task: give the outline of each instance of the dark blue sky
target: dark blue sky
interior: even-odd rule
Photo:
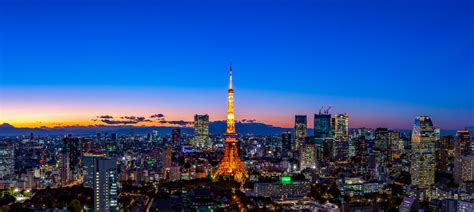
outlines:
[[[161,105],[159,93],[173,93],[175,100],[193,98],[200,93],[224,91],[206,103],[224,107],[228,64],[232,59],[235,69],[236,97],[242,99],[241,111],[248,119],[252,117],[275,124],[292,125],[294,113],[312,114],[322,105],[333,105],[335,112],[347,112],[351,115],[354,126],[411,127],[415,115],[431,115],[438,126],[454,129],[474,124],[474,111],[473,2],[468,0],[446,1],[350,1],[328,0],[300,1],[180,1],[173,3],[169,1],[48,1],[0,1],[0,82],[3,88],[3,102],[15,102],[4,105],[5,121],[17,119],[9,107],[29,103],[19,97],[41,101],[67,97],[69,90],[76,92],[106,86],[109,90],[102,95],[131,99],[127,104],[141,104],[139,96],[144,93],[158,94],[149,102],[172,116],[178,116],[178,112]],[[93,92],[85,92],[78,95],[77,102],[98,98]],[[124,94],[114,93],[114,88],[135,91]],[[196,112],[208,112],[212,115],[213,111],[196,109]],[[54,90],[65,90],[62,97]],[[192,103],[184,102],[182,106],[193,107]]]

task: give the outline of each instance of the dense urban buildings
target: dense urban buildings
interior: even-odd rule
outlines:
[[[471,211],[474,206],[474,143],[469,129],[462,129],[450,133],[436,127],[430,116],[417,116],[412,129],[393,129],[382,126],[375,128],[355,128],[349,125],[349,114],[330,114],[328,109],[314,114],[314,129],[308,128],[307,115],[295,115],[294,128],[280,128],[270,133],[236,133],[255,123],[236,120],[234,112],[234,93],[231,68],[227,104],[227,119],[223,121],[211,121],[208,115],[194,115],[194,126],[190,127],[188,121],[178,126],[124,126],[100,128],[90,133],[63,133],[56,135],[26,133],[22,135],[0,137],[0,188],[3,195],[0,199],[0,204],[15,211],[33,210],[108,211],[128,210],[133,211],[212,211],[216,210],[265,211],[302,210],[317,211],[431,211]]]

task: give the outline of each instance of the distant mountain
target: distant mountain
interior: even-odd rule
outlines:
[[[126,135],[130,134],[130,129],[134,129],[135,134],[143,135],[149,133],[153,130],[158,130],[161,135],[170,135],[172,130],[177,127],[155,126],[150,127],[140,126],[77,126],[57,127],[47,128],[49,127],[31,128],[17,128],[7,123],[5,123],[0,125],[0,136],[13,136],[28,135],[31,133],[42,136],[47,135],[62,135],[71,134],[75,136],[79,136],[94,135],[99,132],[102,133],[116,133],[119,135]],[[285,131],[289,131],[293,132],[293,128],[284,128],[256,122],[237,122],[236,127],[238,134],[269,135],[278,135]],[[226,121],[215,121],[209,123],[209,128],[210,134],[216,135],[225,133],[226,127]],[[190,127],[180,127],[183,134],[188,134],[192,135],[194,133],[194,129]],[[441,136],[450,135],[456,135],[456,130],[443,130],[441,132]],[[404,129],[400,129],[401,132],[408,136],[410,135],[410,130]],[[466,127],[471,133],[474,137],[474,127]],[[312,130],[314,129],[308,128],[308,135],[312,135]]]
[[[116,133],[119,135],[126,135],[130,134],[130,130],[133,129],[135,134],[145,134],[149,133],[153,130],[158,130],[161,135],[170,135],[172,130],[177,127],[155,126],[150,127],[146,126],[79,126],[54,127],[50,128],[46,127],[34,128],[17,128],[9,124],[5,123],[0,126],[0,136],[11,136],[28,135],[32,133],[36,135],[62,135],[71,134],[77,136],[94,135],[99,132],[102,133]],[[239,134],[269,135],[278,134],[284,131],[291,130],[287,128],[274,127],[274,126],[262,123],[249,123],[237,122],[236,127]],[[209,128],[210,134],[224,134],[226,129],[226,122],[224,121],[209,122]],[[188,127],[180,127],[183,134],[193,134],[195,129]]]

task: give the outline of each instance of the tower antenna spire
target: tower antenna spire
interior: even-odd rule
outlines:
[[[232,73],[233,71],[232,66],[232,62],[230,62],[230,77],[229,86],[229,90],[233,89],[232,78]]]

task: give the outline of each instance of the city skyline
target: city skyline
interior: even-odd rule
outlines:
[[[359,211],[474,211],[474,19],[473,0],[404,0],[388,1],[366,0],[252,0],[188,0],[166,1],[144,0],[1,0],[0,5],[0,144],[0,211],[87,211],[102,212],[125,211],[322,211],[338,212]]]
[[[103,115],[146,117],[159,113],[166,115],[167,120],[192,122],[194,114],[210,114],[210,121],[225,120],[223,81],[229,61],[234,61],[235,77],[239,82],[236,107],[239,108],[237,120],[247,119],[282,127],[292,128],[294,115],[302,114],[311,117],[321,106],[333,106],[331,113],[349,113],[349,126],[356,127],[411,129],[413,118],[422,115],[430,115],[440,128],[454,130],[474,125],[474,89],[469,79],[473,79],[472,48],[472,21],[469,17],[469,1],[432,3],[427,1],[391,3],[390,7],[381,3],[306,2],[274,4],[239,2],[216,2],[180,4],[143,1],[135,4],[125,0],[120,4],[108,5],[105,0],[92,4],[79,1],[64,3],[41,1],[24,4],[12,1],[2,2],[7,10],[0,15],[5,30],[0,67],[0,123],[8,123],[18,127],[27,127],[106,124],[92,121]],[[313,127],[313,121],[310,117],[307,126]],[[156,122],[146,122],[137,125],[152,125]],[[40,32],[37,37],[28,35]],[[179,16],[183,12],[189,15]]]

